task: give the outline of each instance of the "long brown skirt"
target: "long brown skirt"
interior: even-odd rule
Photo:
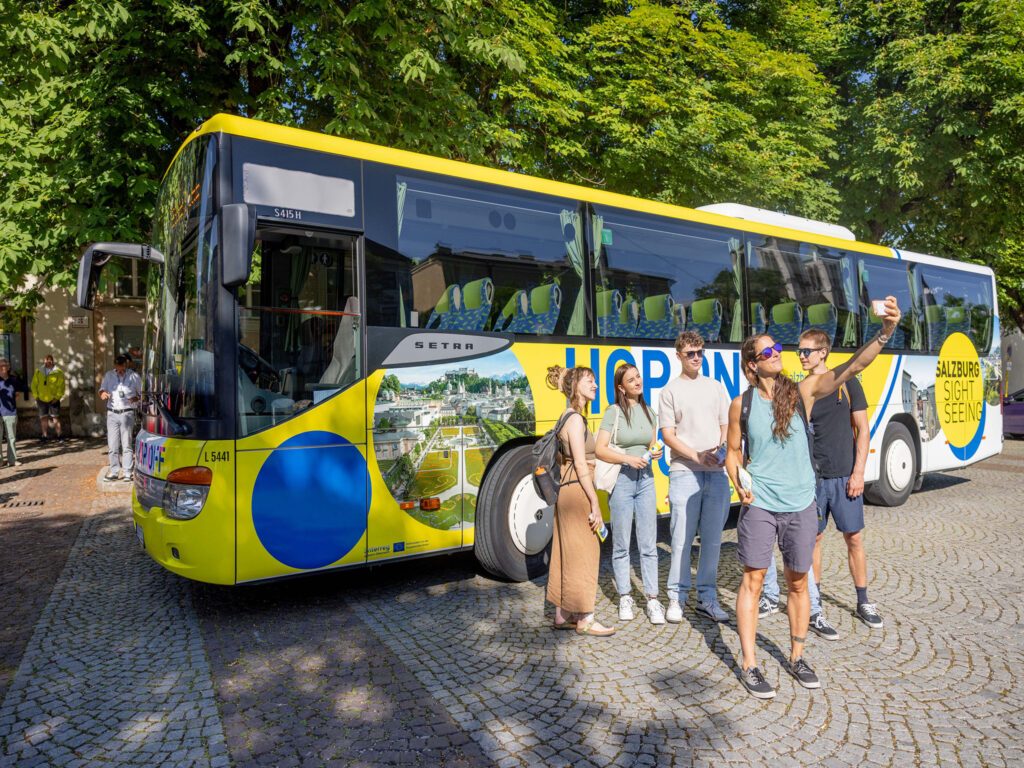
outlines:
[[[565,612],[578,613],[592,613],[595,605],[600,557],[600,541],[587,522],[591,505],[578,481],[562,486],[559,493],[554,516],[552,549],[546,595],[547,600]]]

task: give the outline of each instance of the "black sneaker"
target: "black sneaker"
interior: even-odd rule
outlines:
[[[779,612],[779,602],[763,595],[759,601],[759,610],[758,619],[764,619],[771,615]]]
[[[775,690],[766,680],[758,667],[755,666],[745,670],[740,669],[740,681],[750,694],[756,698],[763,699],[767,699],[774,698],[776,694]]]
[[[810,689],[816,689],[821,687],[819,679],[815,673],[801,657],[795,661],[786,663],[786,668],[793,676],[801,686]]]
[[[821,613],[811,616],[809,624],[809,629],[817,635],[828,641],[833,641],[838,640],[839,636],[837,631],[824,617]]]
[[[883,621],[874,604],[866,603],[862,603],[857,605],[856,615],[860,620],[873,629],[881,629],[884,625]]]

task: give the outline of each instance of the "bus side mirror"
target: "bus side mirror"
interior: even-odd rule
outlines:
[[[159,251],[148,245],[112,242],[91,243],[84,251],[80,261],[76,293],[76,303],[78,307],[88,310],[93,309],[95,294],[100,274],[104,266],[115,256],[145,261],[162,266],[165,258]]]
[[[247,205],[242,203],[222,205],[220,216],[220,246],[222,257],[222,284],[227,288],[234,288],[245,284],[249,278],[255,241],[255,217],[251,216]]]

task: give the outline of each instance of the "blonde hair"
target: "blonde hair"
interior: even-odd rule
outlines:
[[[578,366],[571,368],[567,368],[557,365],[549,366],[546,379],[549,387],[561,392],[567,399],[571,408],[586,416],[589,410],[589,404],[587,400],[577,395],[577,384],[587,375],[594,377],[594,372],[590,367]]]
[[[811,340],[816,343],[828,353],[831,348],[831,336],[819,328],[810,328],[802,333],[799,338],[800,341]]]

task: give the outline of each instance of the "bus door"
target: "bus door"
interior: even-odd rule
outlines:
[[[362,300],[360,296],[362,244],[359,236],[329,231],[285,227],[276,224],[258,227],[251,278],[238,297],[237,418],[237,574],[240,582],[311,570],[366,562],[369,479],[366,452],[366,386],[363,367]]]

